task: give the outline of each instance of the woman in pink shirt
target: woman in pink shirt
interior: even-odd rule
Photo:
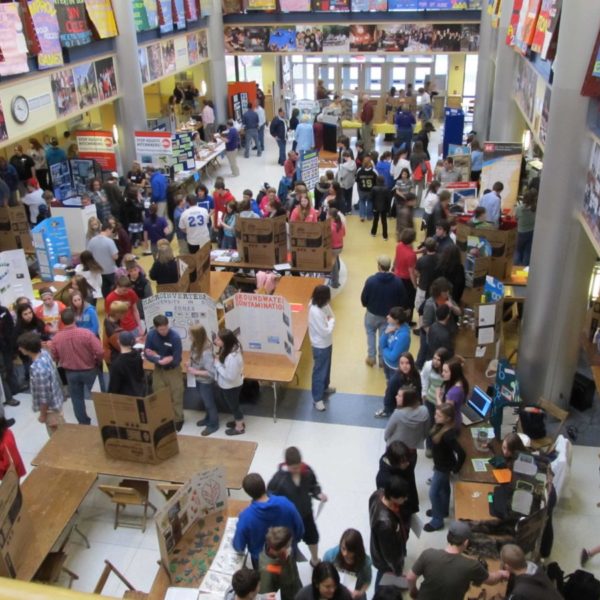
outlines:
[[[270,217],[270,210],[269,205],[271,201],[275,201],[279,202],[279,198],[277,196],[277,191],[273,188],[268,188],[266,194],[262,198],[260,202],[259,207],[261,213],[263,217]]]
[[[412,228],[407,228],[402,231],[399,244],[397,244],[394,265],[394,272],[402,281],[408,297],[408,306],[406,307],[409,312],[410,320],[412,323],[412,313],[414,306],[416,291],[416,273],[415,269],[416,263],[416,254],[413,249],[412,245],[416,238],[416,231]]]
[[[336,288],[340,286],[339,281],[340,261],[339,257],[343,249],[343,242],[346,231],[339,210],[333,207],[329,209],[329,215],[328,222],[330,223],[331,231],[331,247],[335,260],[331,274],[331,287]]]
[[[297,222],[299,221],[309,223],[318,223],[318,212],[312,206],[310,199],[307,194],[301,194],[298,205],[292,211],[290,218],[290,222]]]

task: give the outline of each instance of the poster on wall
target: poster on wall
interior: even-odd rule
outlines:
[[[186,29],[186,14],[185,9],[184,0],[172,0],[172,5],[173,21],[178,30]]]
[[[201,58],[208,58],[208,47],[207,30],[203,29],[198,32],[198,50]]]
[[[134,136],[136,159],[143,165],[152,165],[162,167],[169,166],[173,152],[171,133],[155,131],[151,132],[145,132],[135,131]]]
[[[147,31],[158,27],[158,14],[156,0],[133,0],[133,7],[135,27],[137,32]]]
[[[379,11],[383,12],[387,11],[388,7],[387,0],[352,0],[352,12],[358,12]]]
[[[167,75],[176,71],[176,57],[174,40],[172,39],[162,43],[161,44],[162,61],[163,69],[163,74]]]
[[[159,29],[161,34],[169,33],[174,30],[173,14],[172,5],[172,0],[157,0],[157,5],[159,21]]]
[[[542,0],[539,14],[531,46],[532,51],[540,54],[543,59],[545,59],[552,40],[557,31],[557,26],[561,8],[561,0]]]
[[[98,84],[94,64],[90,62],[73,67],[73,75],[77,92],[78,100],[80,109],[93,106],[99,102],[99,97]]]
[[[224,27],[225,45],[226,52],[249,52],[258,53],[267,51],[270,32],[270,27],[251,27],[228,26]]]
[[[78,104],[76,91],[73,73],[71,69],[51,73],[51,87],[56,111],[58,117],[63,117],[78,109]]]
[[[37,53],[37,63],[40,70],[62,66],[64,61],[61,48],[59,26],[54,5],[44,0],[31,0],[27,3],[27,7],[39,46],[39,50]]]
[[[514,80],[514,91],[515,100],[520,107],[526,118],[531,123],[533,123],[533,116],[537,82],[538,75],[526,60],[518,60],[516,76]]]
[[[416,52],[431,51],[434,33],[432,25],[421,26],[416,24],[406,24],[404,25],[392,25],[382,30],[380,36],[379,45],[380,49],[389,52]]]
[[[194,21],[198,20],[199,16],[199,11],[198,0],[184,0],[185,11],[186,21]]]
[[[243,0],[222,0],[222,9],[224,15],[231,14],[237,14],[243,12]],[[204,9],[203,12],[204,15]]]
[[[294,341],[291,325],[291,312],[288,302],[284,297],[259,294],[238,293],[224,301],[225,321],[226,327],[235,333],[239,340],[243,351],[282,355],[292,359],[294,348]]]
[[[350,12],[350,0],[313,0],[313,10],[317,11],[326,12]]]
[[[141,74],[142,82],[144,84],[148,83],[150,80],[149,68],[148,63],[148,57],[147,53],[146,48],[138,48],[138,62]]]
[[[596,243],[600,243],[600,144],[593,143],[591,156],[589,166],[587,173],[583,207],[583,215],[595,239]]]
[[[114,14],[111,0],[85,0],[85,4],[88,16],[93,26],[98,38],[102,39],[115,37],[119,34]]]
[[[152,323],[154,317],[162,314],[168,317],[170,326],[181,336],[183,350],[190,350],[191,340],[189,330],[194,325],[203,325],[210,339],[214,339],[219,330],[215,303],[207,294],[195,293],[158,293],[151,297],[143,300],[144,313],[146,322]]]
[[[539,132],[538,134],[539,140],[542,146],[545,146],[546,141],[547,137],[549,120],[549,115],[551,96],[551,89],[544,85],[544,94],[540,117]]]
[[[8,134],[6,125],[6,121],[3,108],[1,102],[0,103],[0,141],[3,141],[8,139]]]
[[[28,72],[29,70],[27,59],[27,44],[23,32],[23,26],[18,11],[18,4],[0,4],[0,54],[2,58],[0,62],[0,76],[13,75]]]
[[[323,25],[323,34],[322,49],[324,53],[332,53],[349,52],[350,48],[349,40],[350,32],[350,27],[345,25]]]
[[[286,27],[271,27],[268,46],[269,52],[279,52],[292,51],[296,50],[296,29],[292,26]]]
[[[599,31],[586,74],[581,92],[582,96],[600,97],[600,31]]]
[[[187,51],[189,64],[193,65],[199,61],[200,55],[198,47],[198,37],[195,32],[186,36]]]
[[[320,26],[310,26],[296,26],[296,50],[302,52],[322,52],[323,48],[323,33]]]
[[[33,298],[33,288],[25,254],[22,249],[0,252],[0,304],[3,306],[11,306],[17,298],[22,297]]]
[[[78,153],[80,158],[95,160],[103,171],[115,171],[117,167],[115,149],[111,131],[76,131],[75,136],[78,149]]]
[[[276,0],[246,0],[246,10],[269,11],[276,11]]]
[[[508,46],[514,46],[516,39],[516,33],[518,28],[522,10],[523,6],[525,0],[513,0],[513,6],[511,16],[510,15],[509,25],[505,41]]]
[[[113,57],[109,57],[95,62],[95,68],[98,84],[100,101],[103,101],[115,96],[117,93],[117,88],[116,75]]]
[[[161,47],[159,42],[149,45],[147,48],[147,59],[149,71],[149,79],[152,81],[162,77],[163,73],[162,58]]]
[[[74,47],[89,44],[92,40],[92,33],[88,26],[84,0],[54,0],[60,32],[60,41],[62,46],[66,48]]]
[[[280,8],[281,12],[311,12],[311,0],[279,0]]]
[[[378,47],[378,41],[379,37],[377,27],[376,25],[350,25],[349,40],[350,51],[369,52],[376,51]]]
[[[514,45],[524,56],[532,43],[535,31],[541,4],[541,0],[524,0],[515,36]]]
[[[451,52],[457,52],[461,50],[462,28],[462,24],[446,24],[442,25],[433,25],[433,35],[432,50]]]
[[[484,159],[481,180],[481,190],[492,189],[494,182],[501,181],[505,187],[502,193],[502,208],[514,208],[519,190],[519,183],[523,151],[522,144],[498,142],[485,142],[483,147]]]

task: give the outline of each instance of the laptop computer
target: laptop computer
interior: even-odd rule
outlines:
[[[469,425],[479,423],[487,419],[492,405],[492,398],[485,393],[482,389],[477,386],[475,386],[469,400],[461,408],[463,425]]]

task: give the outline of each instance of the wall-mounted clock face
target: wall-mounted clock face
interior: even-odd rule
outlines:
[[[13,98],[11,105],[11,112],[14,119],[19,123],[25,123],[29,116],[29,105],[27,99],[23,96],[20,95]]]

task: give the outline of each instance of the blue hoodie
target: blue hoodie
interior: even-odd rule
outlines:
[[[405,322],[397,329],[390,333],[382,333],[380,337],[380,348],[384,361],[389,368],[393,369],[397,369],[400,356],[403,352],[407,352],[410,348],[410,327]]]
[[[86,302],[81,316],[76,319],[76,325],[77,327],[90,330],[94,335],[99,336],[99,321],[95,307],[90,304]]]
[[[238,552],[244,552],[247,546],[251,557],[257,560],[260,553],[264,547],[266,534],[269,528],[278,526],[287,527],[292,531],[295,545],[299,542],[304,534],[304,526],[301,518],[294,504],[286,497],[271,495],[267,502],[254,501],[244,510],[240,514],[233,542],[234,549]]]

